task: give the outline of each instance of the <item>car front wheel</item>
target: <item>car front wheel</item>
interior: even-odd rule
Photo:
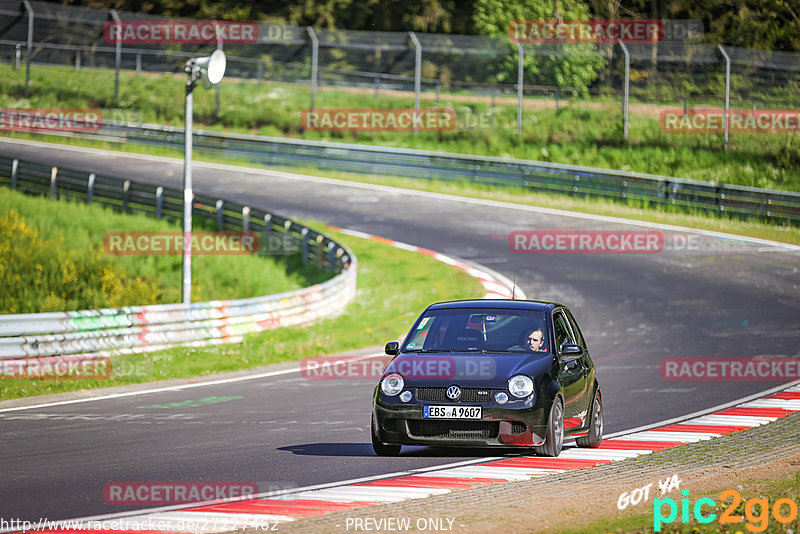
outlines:
[[[374,452],[379,456],[395,456],[399,455],[402,445],[397,445],[385,444],[380,441],[378,434],[377,424],[373,414],[371,422],[371,428],[372,444]]]
[[[544,444],[533,449],[538,455],[554,457],[558,456],[562,450],[564,429],[563,404],[561,398],[557,397],[553,403],[549,414],[547,431]]]
[[[603,423],[602,402],[599,390],[595,392],[592,408],[589,433],[585,436],[576,438],[576,442],[579,447],[594,448],[599,447],[602,441],[603,433]]]

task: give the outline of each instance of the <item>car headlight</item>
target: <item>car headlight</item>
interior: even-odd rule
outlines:
[[[528,376],[522,375],[516,375],[508,380],[508,388],[510,393],[514,396],[520,398],[529,396],[533,391],[534,387],[533,382]]]
[[[400,374],[392,373],[382,379],[381,384],[381,391],[388,396],[394,396],[401,392],[404,387],[404,380]]]

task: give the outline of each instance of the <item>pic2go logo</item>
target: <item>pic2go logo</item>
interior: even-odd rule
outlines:
[[[746,529],[751,532],[762,532],[767,529],[771,510],[773,519],[785,525],[794,521],[797,517],[798,511],[797,504],[789,498],[778,499],[770,509],[769,499],[765,497],[748,499],[745,503],[744,510],[744,517],[735,513],[742,501],[741,495],[737,490],[730,489],[720,492],[719,500],[728,506],[719,516],[719,524],[741,524],[746,517],[747,522]],[[695,501],[694,506],[690,506],[688,496],[689,490],[682,490],[683,497],[680,504],[681,522],[687,524],[690,520],[690,509],[697,522],[704,524],[711,523],[717,519],[717,513],[708,511],[704,514],[703,507],[714,508],[718,505],[712,498],[702,498]],[[679,509],[675,500],[671,498],[655,498],[653,505],[653,524],[654,532],[660,532],[663,524],[670,524],[676,520]],[[668,510],[667,515],[663,515],[665,506]]]

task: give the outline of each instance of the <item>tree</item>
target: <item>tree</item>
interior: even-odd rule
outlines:
[[[512,54],[503,64],[500,76],[512,80],[516,80],[517,64],[517,53],[516,46],[509,37],[509,24],[516,20],[586,20],[591,18],[588,6],[579,0],[476,0],[474,8],[473,21],[479,32],[485,36],[508,38]],[[562,88],[573,87],[583,94],[587,94],[589,85],[596,79],[598,70],[605,65],[606,60],[601,53],[595,53],[593,44],[566,43],[555,47],[551,45],[537,52],[536,47],[526,46],[525,73],[536,80]]]

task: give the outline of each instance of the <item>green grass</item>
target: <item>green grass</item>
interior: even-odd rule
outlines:
[[[243,343],[200,348],[177,348],[146,354],[112,356],[113,368],[126,370],[123,376],[115,376],[107,380],[44,380],[40,381],[6,380],[0,390],[0,400],[160,380],[210,375],[214,373],[247,369],[274,363],[298,360],[302,358],[337,353],[385,343],[404,334],[418,315],[427,305],[439,301],[464,298],[481,298],[485,292],[478,282],[464,273],[424,255],[395,248],[375,241],[356,238],[328,230],[320,225],[312,225],[353,249],[358,259],[358,288],[356,298],[339,316],[317,322],[310,326],[283,328],[247,336]]]
[[[373,134],[302,132],[300,113],[309,107],[309,90],[306,86],[233,80],[223,82],[220,115],[214,118],[214,91],[195,90],[195,127],[200,128],[308,139],[319,139],[538,160],[634,171],[731,184],[800,191],[800,137],[795,134],[731,134],[730,151],[723,151],[723,134],[668,134],[661,131],[657,122],[658,107],[643,115],[631,114],[630,143],[622,141],[622,122],[617,103],[601,98],[585,100],[565,99],[555,111],[550,99],[526,98],[522,137],[517,137],[515,98],[500,98],[492,109],[489,98],[442,93],[440,105],[454,107],[460,122],[456,131],[439,133],[379,133]],[[183,125],[183,75],[121,73],[119,104],[113,102],[113,72],[108,70],[36,66],[32,69],[31,96],[24,98],[24,73],[0,64],[0,107],[33,108],[101,108],[105,118]],[[316,108],[413,107],[413,96],[407,93],[382,93],[375,99],[371,92],[323,87],[317,95]],[[465,126],[463,119],[467,113],[486,115],[486,126]],[[437,106],[430,93],[425,93],[421,107]]]
[[[181,231],[180,226],[143,215],[128,215],[115,212],[111,208],[65,200],[55,201],[3,188],[0,194],[0,222],[0,230],[0,313],[30,313],[180,302],[181,255],[111,255],[104,251],[104,235],[108,232]],[[296,289],[329,278],[329,274],[317,272],[310,266],[302,268],[295,256],[286,261],[271,257],[243,255],[198,255],[193,258],[193,301],[200,301],[252,297]],[[195,219],[195,230],[209,229],[202,219]],[[12,210],[19,216],[14,224],[9,223]]]

